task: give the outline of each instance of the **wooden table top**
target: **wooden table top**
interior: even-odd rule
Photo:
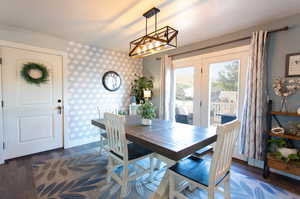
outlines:
[[[135,116],[127,116],[125,125],[126,135],[128,140],[142,145],[152,150],[157,153],[167,157],[170,159],[177,161],[189,155],[206,146],[215,142],[217,137],[216,132],[216,128],[203,128],[191,125],[184,124],[162,120],[157,120],[159,119],[152,120],[152,126],[142,126],[139,118]],[[103,129],[105,129],[104,119],[96,119],[92,120],[92,124]]]

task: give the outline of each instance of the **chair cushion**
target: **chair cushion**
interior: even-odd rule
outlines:
[[[150,154],[154,152],[138,144],[134,143],[131,143],[127,145],[128,147],[128,160],[132,160],[137,159],[139,158]],[[117,154],[112,151],[109,151],[118,157],[122,159],[124,158],[122,157],[121,156]]]
[[[203,159],[192,156],[188,158],[179,162],[170,168],[170,169],[178,174],[205,186],[208,186],[209,180],[209,172],[211,163],[211,159]],[[229,172],[225,175],[225,176],[218,180],[216,184],[219,184]]]
[[[107,133],[106,132],[102,132],[100,135],[106,139],[107,139]]]

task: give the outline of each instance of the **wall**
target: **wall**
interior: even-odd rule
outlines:
[[[270,93],[271,98],[274,100],[275,108],[277,110],[280,103],[280,98],[275,96],[274,95],[272,90],[272,82],[274,78],[284,76],[285,66],[285,58],[286,54],[296,52],[300,52],[300,15],[293,15],[295,16],[288,17],[278,20],[239,31],[234,33],[228,34],[215,38],[180,47],[176,50],[165,52],[164,54],[171,54],[204,47],[210,45],[216,44],[240,38],[251,35],[253,31],[262,29],[266,30],[270,30],[280,28],[284,26],[289,26],[290,30],[284,32],[280,32],[276,33],[270,35],[269,39],[268,54],[268,66],[269,70],[268,79],[269,84],[268,86]],[[157,61],[156,58],[162,56],[162,54],[158,54],[144,58],[143,63],[144,67],[143,71],[145,76],[153,76],[156,81],[159,81],[160,73],[160,61]],[[177,59],[194,55],[197,55],[244,45],[251,43],[247,39],[246,41],[238,42],[234,43],[211,49],[200,51],[193,53],[175,57],[174,59]],[[295,95],[289,98],[289,103],[290,111],[295,111],[296,108],[300,106],[300,91]],[[154,102],[156,106],[159,106],[159,86],[155,87],[156,96],[155,94],[154,98]],[[159,85],[157,82],[156,85]],[[179,35],[180,38],[180,32]]]
[[[135,74],[142,75],[142,60],[128,57],[127,53],[120,52],[102,49],[93,46],[83,45],[79,43],[70,42],[68,49],[69,64],[68,69],[69,73],[68,77],[69,105],[69,120],[70,138],[71,146],[82,144],[94,141],[99,141],[99,129],[90,125],[91,119],[98,118],[97,106],[100,106],[100,109],[112,108],[116,107],[123,110],[127,110],[130,100],[130,84],[135,78]],[[122,86],[118,91],[112,92],[106,90],[103,86],[101,80],[104,73],[111,70],[116,71],[122,77]]]

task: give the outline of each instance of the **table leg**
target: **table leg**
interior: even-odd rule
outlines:
[[[150,198],[153,199],[167,199],[169,195],[169,181],[168,170],[167,170],[164,175],[161,181],[159,186],[156,191]],[[176,164],[176,161],[172,160],[158,154],[155,154],[155,157],[166,164],[167,168],[168,168]]]

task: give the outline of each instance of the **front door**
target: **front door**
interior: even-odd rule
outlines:
[[[62,147],[63,145],[63,137],[62,105],[62,57],[57,55],[48,54],[20,49],[3,47],[1,51],[3,62],[2,68],[3,94],[4,135],[6,144],[5,159],[9,159],[22,156],[44,151]],[[49,73],[49,77],[46,83],[38,85],[29,83],[21,77],[20,72],[24,64],[29,62],[40,63],[47,67]]]

